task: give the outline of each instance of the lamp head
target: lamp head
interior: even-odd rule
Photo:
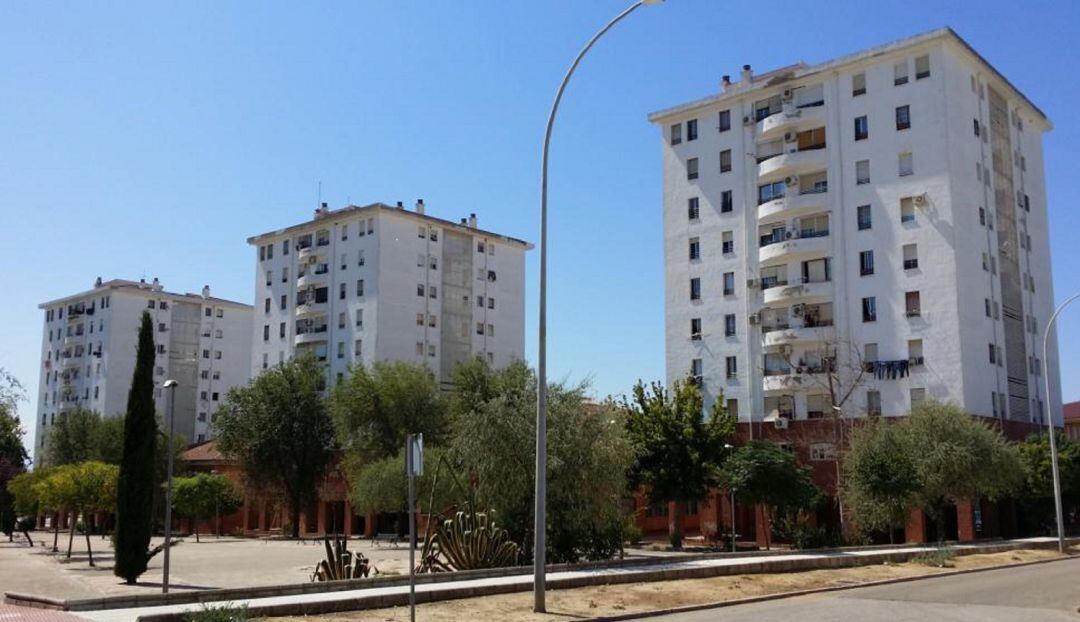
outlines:
[[[164,381],[162,385],[164,389],[165,388],[173,388],[177,386],[178,386],[178,382],[173,379],[169,379]]]
[[[642,4],[645,5],[657,5],[661,4],[665,1],[663,0],[641,0]]]

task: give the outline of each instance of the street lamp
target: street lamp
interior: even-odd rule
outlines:
[[[1064,538],[1064,526],[1060,480],[1056,436],[1051,408],[1050,380],[1048,372],[1047,359],[1048,342],[1050,333],[1057,318],[1067,305],[1080,297],[1080,291],[1067,299],[1057,308],[1050,318],[1044,330],[1042,368],[1046,398],[1044,411],[1047,415],[1047,423],[1049,431],[1050,447],[1058,541],[1059,552],[1063,554],[1065,549]]]
[[[583,57],[603,35],[622,19],[644,4],[660,4],[664,0],[638,0],[610,21],[593,36],[575,58],[560,83],[547,122],[542,151],[540,259],[540,280],[538,330],[538,384],[537,393],[534,540],[534,611],[540,613],[546,612],[545,595],[545,570],[546,552],[545,548],[546,510],[546,437],[547,398],[546,373],[547,291],[547,202],[548,152],[554,122],[563,93],[570,79]]]
[[[169,587],[172,499],[173,455],[173,446],[175,414],[175,390],[178,385],[177,380],[169,379],[164,381],[162,387],[168,390],[167,410],[168,426],[168,437],[166,450],[167,456],[167,481],[165,511],[163,572],[162,593],[167,594]]]

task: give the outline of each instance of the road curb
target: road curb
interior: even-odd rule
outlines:
[[[957,570],[933,574],[883,579],[848,585],[829,586],[762,595],[731,600],[697,604],[649,611],[588,618],[590,622],[614,622],[693,612],[790,598],[808,595],[848,590],[869,587],[964,575],[1003,569],[1017,568],[1063,561],[1080,558],[1080,555],[1071,555],[1067,554],[1061,557],[977,568]]]

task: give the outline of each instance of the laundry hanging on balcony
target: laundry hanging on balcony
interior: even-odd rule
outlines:
[[[867,371],[873,373],[877,379],[893,379],[902,378],[908,376],[910,364],[909,360],[904,359],[902,360],[866,362],[866,367]]]

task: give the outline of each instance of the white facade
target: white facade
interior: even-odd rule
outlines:
[[[329,211],[324,204],[312,221],[250,238],[248,242],[257,247],[252,376],[307,349],[327,364],[330,383],[347,374],[349,366],[385,360],[425,364],[446,387],[455,363],[480,355],[496,367],[524,357],[524,253],[533,246],[523,241],[477,229],[475,214],[456,223],[426,215],[421,200],[413,211],[378,203]]]
[[[722,394],[743,420],[805,419],[828,415],[828,377],[839,380],[838,402],[851,386],[855,388],[841,407],[844,415],[902,415],[922,397],[958,403],[975,414],[1007,420],[1040,422],[1045,412],[1042,372],[1051,374],[1050,410],[1059,419],[1061,406],[1056,339],[1046,362],[1041,360],[1042,331],[1053,310],[1041,137],[1051,127],[1044,115],[951,30],[943,29],[814,66],[800,63],[756,77],[746,65],[739,83],[725,79],[720,94],[650,115],[663,132],[667,381],[699,374],[709,403]],[[819,373],[833,356],[836,374]]]
[[[201,442],[210,437],[212,417],[230,387],[246,384],[249,379],[252,308],[245,304],[211,297],[207,286],[201,294],[168,293],[157,281],[97,280],[93,289],[38,305],[45,312],[36,429],[35,463],[40,463],[51,426],[68,408],[83,407],[107,417],[124,415],[135,365],[138,334],[143,311],[150,313],[154,323],[154,338],[157,351],[154,374],[158,415],[165,416],[161,384],[166,379],[176,379],[176,432],[191,442]]]

